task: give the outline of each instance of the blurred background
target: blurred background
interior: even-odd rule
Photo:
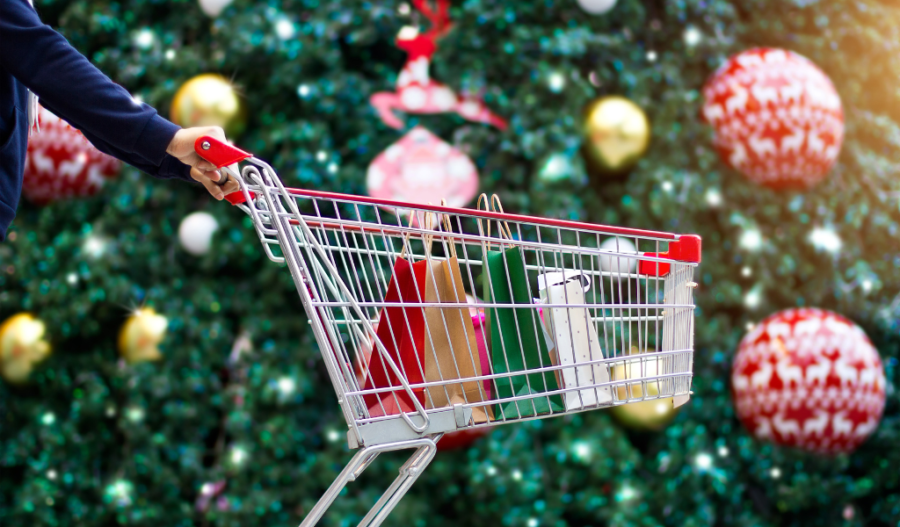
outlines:
[[[676,411],[653,402],[499,427],[446,440],[436,459],[384,525],[625,526],[900,525],[900,404],[895,388],[900,350],[900,90],[900,7],[884,0],[452,0],[440,21],[441,3],[354,0],[34,0],[39,15],[114,80],[182,126],[221,124],[235,144],[271,163],[288,186],[427,202],[442,197],[473,208],[476,192],[497,193],[509,212],[703,236],[703,261],[697,272],[694,397]],[[31,138],[23,203],[0,253],[0,520],[3,526],[271,526],[298,524],[350,457],[344,420],[288,271],[267,260],[247,216],[192,184],[156,180],[101,155],[65,123],[44,111],[42,133]],[[334,503],[322,525],[354,525],[368,511],[405,458],[383,456]],[[446,155],[472,162],[453,169]]]

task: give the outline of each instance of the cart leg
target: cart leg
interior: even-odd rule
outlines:
[[[363,448],[356,454],[331,485],[299,526],[301,527],[314,527],[318,522],[348,482],[353,481],[363,472],[380,453],[377,449]]]
[[[401,468],[399,475],[361,522],[359,526],[378,527],[402,498],[436,454],[436,442],[442,435],[432,437],[362,448],[352,459],[327,490],[300,525],[300,527],[314,527],[322,517],[341,491],[348,483],[357,479],[379,454],[384,452],[416,448],[415,452]]]
[[[435,444],[430,441],[417,449],[410,458],[401,468],[398,476],[387,490],[358,525],[358,527],[379,527],[411,487],[435,456],[436,450]]]

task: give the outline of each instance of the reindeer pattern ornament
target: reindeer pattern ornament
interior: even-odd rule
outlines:
[[[742,173],[753,182],[776,189],[811,187],[824,178],[838,158],[844,134],[844,122],[841,101],[830,79],[811,61],[793,52],[779,49],[760,48],[749,50],[731,57],[708,81],[703,90],[704,97],[703,118],[715,128],[715,145],[725,163]]]
[[[40,132],[29,137],[23,184],[23,193],[28,200],[36,204],[41,205],[68,198],[92,196],[97,193],[108,179],[116,178],[122,164],[118,160],[99,151],[77,130],[48,110],[40,108],[38,116]]]
[[[387,126],[401,130],[405,123],[393,112],[396,110],[416,114],[456,113],[470,121],[488,124],[504,130],[507,128],[507,122],[490,111],[479,97],[471,96],[458,96],[456,92],[447,86],[430,78],[430,61],[438,48],[437,41],[448,33],[452,27],[449,17],[449,0],[437,0],[434,8],[429,6],[428,0],[412,0],[412,5],[431,22],[432,26],[428,32],[420,34],[417,28],[403,27],[396,41],[396,45],[408,54],[408,59],[398,78],[395,92],[380,92],[371,96],[370,101],[382,120]]]
[[[884,370],[879,355],[861,328],[840,315],[819,309],[790,309],[776,314],[759,323],[742,341],[732,367],[732,386],[738,417],[754,436],[781,444],[824,453],[844,453],[853,451],[878,427],[886,400],[886,383]]]

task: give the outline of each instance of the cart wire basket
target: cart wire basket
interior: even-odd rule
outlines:
[[[693,364],[694,268],[700,263],[700,237],[505,214],[498,198],[480,197],[477,211],[438,204],[425,206],[335,193],[286,188],[269,164],[208,136],[196,142],[197,153],[240,183],[241,190],[226,198],[248,214],[269,259],[286,264],[294,281],[345,418],[349,447],[359,450],[300,526],[315,526],[344,487],[359,476],[381,452],[415,449],[396,479],[358,525],[379,526],[435,456],[437,443],[445,433],[545,418],[656,399],[668,399],[677,407],[690,399]]]

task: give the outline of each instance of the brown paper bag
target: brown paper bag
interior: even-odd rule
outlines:
[[[425,307],[424,311],[427,330],[425,336],[425,381],[429,382],[456,379],[472,379],[459,383],[427,388],[426,408],[438,408],[459,404],[474,403],[488,400],[480,381],[474,379],[482,375],[478,348],[475,331],[468,308],[462,307]],[[446,260],[429,262],[424,303],[467,303],[464,285],[456,255]],[[483,423],[494,417],[492,410],[488,405],[472,408],[474,423]]]

